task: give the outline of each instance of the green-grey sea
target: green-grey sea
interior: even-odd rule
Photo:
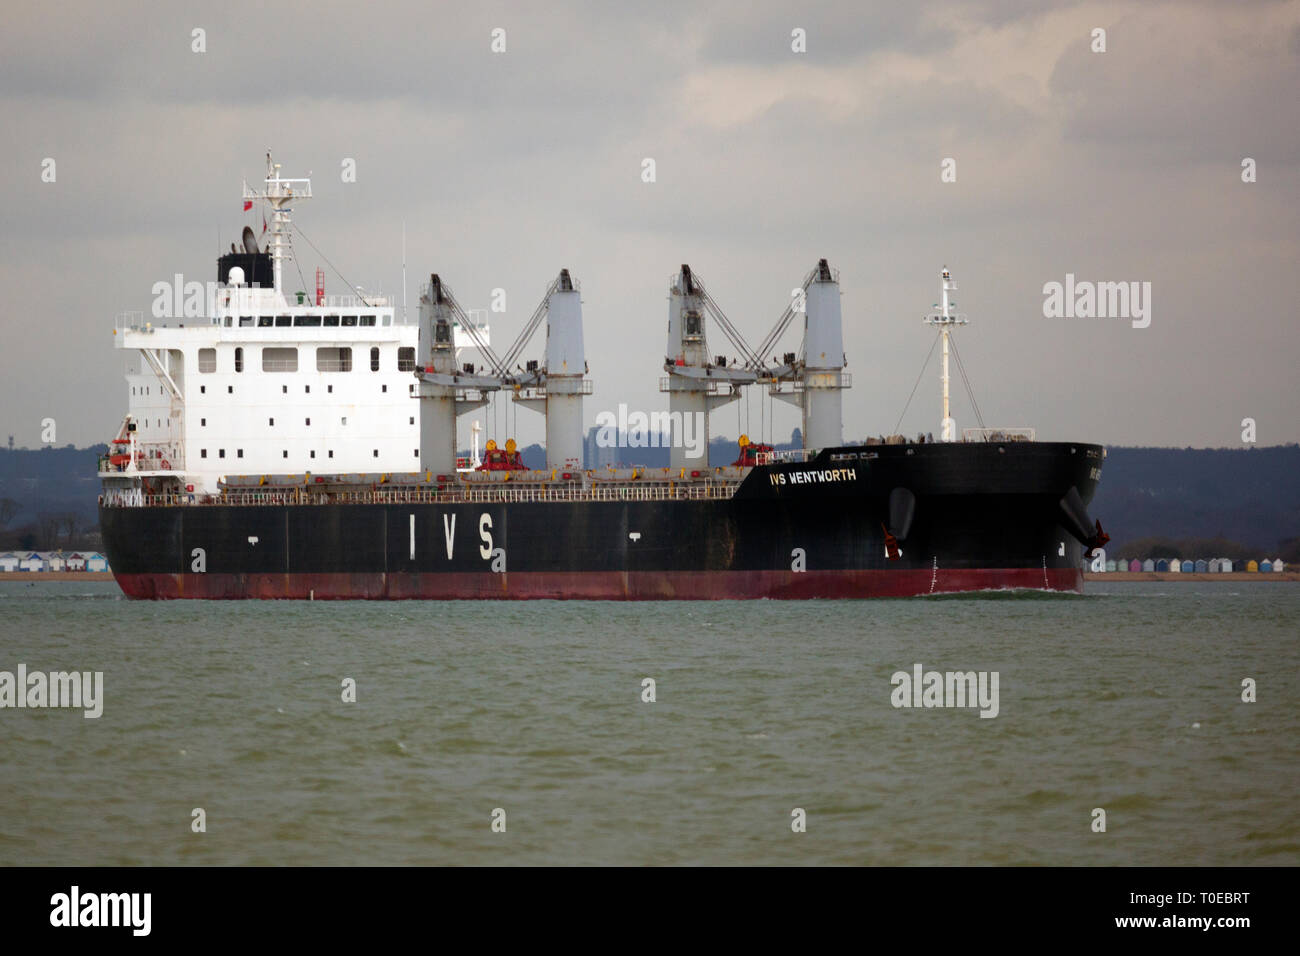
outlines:
[[[1300,583],[1090,584],[1084,596],[1005,592],[905,600],[778,602],[139,602],[124,600],[114,584],[0,582],[0,671],[103,671],[103,713],[97,720],[70,709],[0,709],[0,864],[741,864],[1111,864],[1300,864]],[[973,708],[895,708],[891,675],[920,663],[926,670],[999,672],[999,714],[985,719]],[[1242,701],[1245,679],[1255,681],[1255,703]],[[345,678],[355,682],[355,702],[345,701]]]

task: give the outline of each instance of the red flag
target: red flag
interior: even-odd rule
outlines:
[[[249,200],[245,200],[243,204],[243,210],[247,211],[251,210],[253,203]]]

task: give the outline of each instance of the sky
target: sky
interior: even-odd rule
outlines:
[[[314,199],[295,208],[295,220],[342,276],[301,242],[295,248],[304,277],[325,265],[329,293],[353,284],[402,296],[402,229],[405,224],[408,296],[437,271],[467,308],[484,308],[504,288],[506,312],[492,315],[494,347],[504,352],[562,266],[581,282],[592,395],[585,403],[588,426],[603,409],[660,410],[669,276],[688,262],[751,344],[767,335],[805,274],[823,256],[841,273],[845,347],[853,382],[843,401],[846,440],[893,431],[940,431],[938,360],[921,371],[935,334],[923,322],[949,266],[970,323],[955,335],[985,425],[1035,427],[1039,438],[1123,445],[1241,447],[1247,417],[1260,445],[1300,441],[1293,288],[1300,252],[1300,2],[1212,2],[656,3],[63,3],[9,5],[0,37],[0,294],[0,434],[34,448],[52,417],[58,445],[108,441],[127,409],[123,354],[111,348],[115,314],[150,310],[156,281],[215,279],[215,257],[246,225],[241,183],[262,178],[268,148],[287,176],[312,176]],[[1150,283],[1149,321],[1045,315],[1046,285],[1074,281]],[[790,435],[798,411],[752,395],[713,414],[712,434]],[[499,412],[490,429],[540,441],[541,416]],[[979,424],[956,376],[953,411],[959,428]],[[712,351],[735,354],[715,330]],[[799,348],[794,330],[779,350]]]

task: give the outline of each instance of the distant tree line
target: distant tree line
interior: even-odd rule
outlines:
[[[1212,538],[1177,538],[1154,536],[1137,539],[1125,544],[1121,548],[1107,547],[1108,556],[1139,560],[1167,558],[1177,558],[1186,560],[1228,558],[1235,562],[1280,557],[1286,558],[1285,554],[1263,553],[1258,549],[1221,536]],[[1292,539],[1293,545],[1300,545],[1300,539]]]

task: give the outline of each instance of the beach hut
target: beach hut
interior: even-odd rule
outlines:
[[[1247,561],[1245,570],[1250,573],[1258,572],[1259,568],[1258,564],[1254,559]]]
[[[17,570],[19,565],[20,560],[19,556],[11,552],[6,552],[0,555],[0,572],[13,572]]]
[[[1169,559],[1162,558],[1155,561],[1155,570],[1158,572],[1169,572]]]
[[[1175,557],[1168,559],[1168,570],[1172,573],[1181,573],[1182,569],[1182,560]]]
[[[1272,564],[1269,560],[1265,559],[1257,566],[1260,573],[1272,573]]]
[[[108,562],[105,556],[97,552],[91,552],[86,555],[85,562],[85,570],[95,572],[105,572],[109,570]]]
[[[1105,570],[1108,572],[1116,572],[1117,562],[1114,560],[1107,560],[1106,563]]]
[[[1156,562],[1152,559],[1148,558],[1143,561],[1141,568],[1144,572],[1154,572],[1156,569]]]
[[[1275,559],[1272,563],[1274,573],[1275,572],[1280,572],[1284,571],[1284,564],[1283,560],[1279,558],[1280,559]]]
[[[27,572],[39,572],[45,570],[45,560],[38,552],[31,552],[21,558],[19,565],[19,570]]]
[[[1231,573],[1233,570],[1233,563],[1231,559],[1223,558],[1220,561],[1219,571],[1223,573]]]
[[[1195,573],[1199,573],[1203,574],[1208,572],[1208,562],[1204,559],[1199,559],[1195,561],[1194,569]]]
[[[44,570],[50,572],[61,572],[66,570],[66,559],[62,552],[44,552],[45,566]]]
[[[1131,572],[1140,572],[1142,569],[1142,562],[1137,559],[1134,559],[1129,562],[1128,569]]]
[[[79,553],[74,553],[67,558],[66,569],[70,571],[83,571],[85,568],[85,557]]]
[[[1221,560],[1217,558],[1210,560],[1207,566],[1208,573],[1219,573],[1220,571]]]

